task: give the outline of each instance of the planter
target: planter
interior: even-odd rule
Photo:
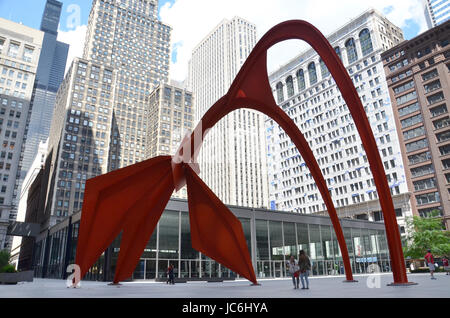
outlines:
[[[23,282],[21,281],[32,282],[33,280],[34,272],[32,271],[22,271],[24,272],[8,273],[0,273],[0,284],[17,284],[17,282]]]
[[[18,273],[0,273],[0,284],[17,284],[18,280]]]

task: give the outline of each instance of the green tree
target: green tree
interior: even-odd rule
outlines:
[[[450,233],[444,229],[441,218],[439,218],[439,211],[435,210],[431,214],[429,218],[425,218],[414,216],[406,222],[409,229],[409,235],[404,248],[404,256],[414,258],[423,258],[429,248],[435,256],[441,257],[450,255]]]
[[[0,250],[0,269],[9,264],[10,254],[5,250]]]

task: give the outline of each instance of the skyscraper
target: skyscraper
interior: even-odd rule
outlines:
[[[46,210],[51,217],[50,225],[81,209],[85,179],[138,162],[145,159],[149,110],[149,98],[152,91],[157,85],[167,82],[170,50],[170,27],[157,20],[157,1],[149,0],[94,0],[89,18],[84,50],[83,59],[77,59],[66,76],[58,94],[55,116],[49,143],[49,153],[52,157],[50,165],[50,185],[47,191]]]
[[[21,168],[19,188],[22,194],[28,191],[21,186],[25,176],[28,172],[38,152],[39,145],[47,140],[49,133],[55,102],[56,93],[63,79],[66,63],[69,45],[56,40],[57,38],[57,30],[61,13],[62,3],[54,0],[47,0],[41,22],[40,30],[44,32],[43,42],[36,75],[29,116],[27,135]],[[27,198],[21,195],[25,202]]]
[[[194,115],[193,98],[192,93],[188,91],[179,83],[171,80],[170,84],[161,84],[157,86],[150,96],[149,101],[149,112],[146,157],[150,158],[161,155],[174,155],[185,135],[193,129]],[[173,193],[173,197],[183,198],[187,198],[186,186],[178,191]]]
[[[422,0],[424,11],[424,13],[429,30],[430,29],[440,24],[441,24],[450,19],[450,0]]]
[[[1,146],[0,155],[0,249],[9,248],[11,239],[6,240],[6,229],[8,222],[16,220],[17,210],[17,201],[20,176],[20,164],[26,133],[27,124],[29,120],[30,105],[39,57],[43,41],[44,33],[17,23],[0,18],[0,137]]]
[[[266,207],[268,203],[268,197],[264,133],[264,115],[255,111],[240,109],[229,114],[223,119],[207,134],[198,158],[201,177],[224,203],[229,204],[252,207]],[[229,20],[224,20],[211,31],[193,50],[189,66],[188,89],[192,90],[196,103],[196,118],[197,122],[212,105],[226,93],[235,77],[256,43],[256,25],[238,17]]]
[[[381,221],[382,215],[374,182],[361,141],[351,116],[337,86],[321,58],[312,48],[299,55],[270,75],[269,79],[277,102],[295,122],[308,141],[321,169],[330,191],[339,216]],[[327,38],[344,64],[358,92],[372,128],[384,165],[399,223],[405,231],[405,216],[411,215],[409,196],[396,128],[380,54],[387,49],[396,45],[403,39],[402,31],[375,10],[368,10],[331,34]],[[302,213],[327,213],[325,205],[315,183],[304,161],[287,136],[272,119],[266,121],[268,148],[268,159],[271,208]]]
[[[424,217],[430,217],[432,211],[437,210],[445,223],[447,230],[450,230],[450,203],[448,199],[450,191],[450,120],[448,111],[450,98],[450,21],[446,22],[394,47],[382,54],[384,65],[395,117],[398,127],[398,136],[406,169],[407,183],[413,196],[411,203],[414,214]]]
[[[29,123],[26,146],[24,153],[24,158],[22,164],[22,178],[27,171],[36,154],[40,142],[45,142],[48,137],[56,93],[63,79],[66,65],[67,56],[69,45],[56,40],[57,38],[57,29],[61,13],[62,3],[54,0],[47,0],[41,22],[40,30],[44,32],[44,38],[36,76],[35,88],[33,92],[32,106]]]
[[[155,86],[168,80],[168,76],[170,52],[170,37],[171,27],[157,20],[157,14],[158,2],[151,0],[94,0],[89,18],[84,50],[84,58],[100,64],[110,66],[118,71],[117,76],[116,98],[114,107],[113,142],[110,149],[111,153],[110,168],[112,170],[132,164],[145,159],[145,153],[147,121],[148,112],[147,105],[149,95]]]
[[[75,58],[64,79],[58,91],[49,139],[46,167],[49,171],[49,184],[47,192],[46,213],[50,218],[51,225],[79,210],[82,206],[85,181],[90,178],[108,172],[108,155],[113,117],[114,85],[115,81],[113,69],[79,58]]]

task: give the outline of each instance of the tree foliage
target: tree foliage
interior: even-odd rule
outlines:
[[[405,257],[418,258],[423,258],[429,248],[436,257],[450,256],[450,232],[444,230],[441,218],[438,217],[440,211],[434,210],[430,218],[425,218],[414,216],[406,222],[409,229],[409,236],[404,248],[404,253]]]
[[[2,268],[7,265],[9,264],[10,254],[5,250],[0,250],[0,268]]]

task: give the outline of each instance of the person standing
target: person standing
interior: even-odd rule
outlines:
[[[167,269],[166,273],[167,277],[166,284],[169,284],[170,280],[170,276],[171,266],[170,264],[169,267]]]
[[[432,281],[437,279],[434,277],[435,266],[434,265],[434,258],[431,252],[431,250],[428,250],[427,253],[424,258],[425,258],[426,261],[430,271]]]
[[[447,258],[445,257],[442,259],[444,270],[446,273],[446,275],[450,275],[449,271],[450,271],[449,263]]]
[[[171,284],[175,284],[174,281],[174,266],[172,263],[169,268],[169,283]]]
[[[309,271],[311,268],[311,263],[309,258],[306,254],[304,250],[301,250],[300,252],[298,264],[299,264],[300,273],[300,277],[302,285],[302,289],[308,289],[309,289],[309,280],[308,282]],[[305,287],[305,281],[306,283],[306,288]]]
[[[299,268],[297,260],[295,260],[294,256],[291,255],[290,260],[287,264],[288,266],[289,273],[291,274],[294,286],[294,289],[298,289],[299,287]]]

